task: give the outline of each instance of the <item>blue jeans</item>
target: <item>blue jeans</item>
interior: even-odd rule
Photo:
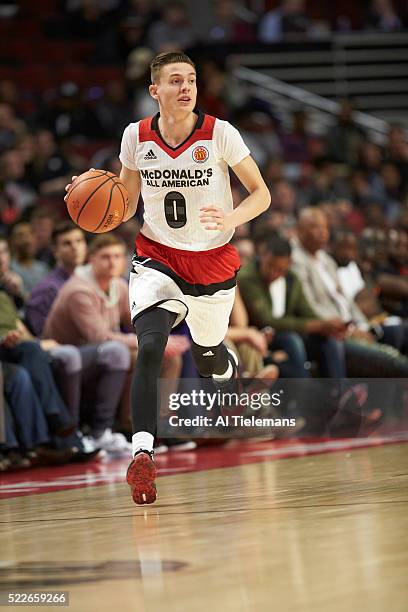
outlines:
[[[30,450],[41,444],[49,442],[50,440],[47,423],[37,396],[28,373],[23,367],[13,364],[3,363],[4,379],[4,392],[8,403],[5,416],[6,424],[6,444],[8,448],[14,448],[19,447],[24,450]]]
[[[402,324],[392,325],[390,326],[386,325],[382,326],[383,336],[379,340],[380,343],[392,346],[406,356],[408,353],[408,324],[404,322]]]
[[[57,417],[61,428],[72,424],[72,420],[60,396],[53,377],[47,353],[41,349],[38,343],[31,341],[26,341],[17,344],[15,347],[7,348],[0,346],[0,360],[16,364],[21,366],[29,373],[30,377],[43,411],[47,418]]]
[[[305,366],[306,362],[310,360],[318,362],[319,372],[320,377],[341,378],[346,377],[344,344],[336,340],[315,334],[307,336],[304,340],[297,332],[277,331],[269,348],[273,351],[282,350],[288,354],[288,361],[279,365],[283,377],[302,378],[306,378],[310,377],[310,372]]]

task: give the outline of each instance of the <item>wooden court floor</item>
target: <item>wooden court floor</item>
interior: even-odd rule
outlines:
[[[408,444],[396,444],[387,446],[265,462],[168,476],[159,479],[159,499],[153,507],[132,506],[126,484],[119,483],[3,500],[0,504],[0,587],[23,590],[62,590],[70,592],[70,611],[75,612],[185,612],[260,612],[350,612],[365,610],[372,612],[406,612],[408,608]]]

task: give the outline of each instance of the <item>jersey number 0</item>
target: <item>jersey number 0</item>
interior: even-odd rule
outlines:
[[[183,227],[187,223],[186,212],[186,201],[183,195],[178,192],[173,191],[168,193],[165,197],[164,202],[164,207],[165,215],[167,223],[171,228],[176,229]]]

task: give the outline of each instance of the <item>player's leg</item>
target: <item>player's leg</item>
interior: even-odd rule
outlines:
[[[173,312],[158,307],[140,315],[135,321],[134,325],[138,339],[138,354],[133,377],[131,393],[133,436],[133,453],[140,449],[153,450],[153,439],[156,432],[157,422],[157,401],[158,385],[165,349],[170,332],[177,317]]]
[[[130,465],[127,472],[127,482],[131,486],[133,499],[137,504],[152,503],[156,498],[156,488],[154,482],[156,475],[156,469],[153,459],[153,446],[157,425],[157,406],[158,384],[165,349],[170,332],[178,315],[160,307],[156,307],[138,316],[134,321],[134,325],[138,339],[138,355],[134,372],[131,391],[132,421],[134,433],[132,439],[133,460]]]

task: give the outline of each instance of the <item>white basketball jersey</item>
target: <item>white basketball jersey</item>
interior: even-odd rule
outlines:
[[[230,241],[234,231],[229,232],[206,230],[199,220],[200,208],[205,205],[214,205],[221,208],[227,213],[232,212],[233,206],[228,166],[234,167],[249,155],[249,151],[238,131],[229,123],[204,114],[198,111],[198,119],[194,130],[185,142],[174,148],[166,144],[161,136],[158,124],[159,114],[129,125],[124,132],[121,145],[120,160],[124,166],[132,170],[139,170],[141,177],[141,192],[144,203],[144,223],[141,231],[144,236],[164,245],[178,249],[193,251],[205,251],[224,245]]]

